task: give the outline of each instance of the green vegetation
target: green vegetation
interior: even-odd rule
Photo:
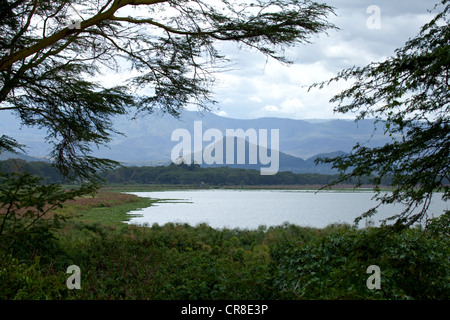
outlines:
[[[107,185],[145,185],[171,187],[175,186],[206,187],[217,186],[221,187],[232,186],[310,186],[316,187],[326,185],[338,179],[338,175],[333,175],[310,173],[279,172],[274,175],[261,175],[258,170],[250,169],[231,168],[227,167],[203,168],[193,164],[189,165],[184,164],[176,165],[172,164],[168,166],[144,167],[121,167],[103,172],[100,176],[106,181]],[[28,162],[18,159],[10,159],[5,161],[0,161],[0,170],[7,172],[20,172],[24,171],[40,177],[46,183],[64,183],[66,181],[54,166],[49,163],[37,162]],[[368,178],[352,179],[342,182],[347,185],[354,185],[358,182],[370,182],[369,176]],[[387,177],[383,181],[386,186],[391,182]],[[131,191],[138,191],[134,189]]]
[[[0,299],[448,299],[450,295],[450,265],[449,261],[450,221],[448,213],[430,222],[426,229],[415,228],[389,234],[382,228],[353,229],[347,225],[332,225],[322,230],[286,224],[276,227],[261,227],[256,230],[216,230],[204,224],[196,226],[171,224],[142,227],[120,223],[126,219],[126,212],[132,209],[150,205],[150,200],[102,190],[95,197],[84,197],[68,202],[55,213],[66,218],[58,226],[45,232],[31,233],[19,237],[9,249],[0,244]],[[381,290],[369,290],[366,286],[366,267],[377,264],[381,269]],[[68,290],[66,268],[71,265],[78,265],[81,271],[81,289]]]
[[[323,185],[329,183],[338,177],[337,176],[321,174],[297,174],[290,172],[279,172],[273,176],[261,175],[259,170],[222,167],[210,168],[203,168],[197,165],[188,165],[184,164],[176,165],[172,164],[168,166],[148,167],[124,167],[108,171],[102,176],[110,183],[127,183],[150,184],[186,185],[219,186],[238,185],[247,186],[274,185]]]

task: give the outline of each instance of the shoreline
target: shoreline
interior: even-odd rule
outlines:
[[[100,189],[102,190],[116,192],[140,192],[163,191],[186,190],[205,190],[220,189],[225,190],[229,189],[244,190],[311,190],[319,192],[328,190],[345,191],[371,191],[375,192],[375,185],[363,185],[356,187],[350,184],[346,185],[331,186],[315,184],[311,185],[254,185],[256,186],[248,185],[236,185],[218,186],[210,185],[212,186],[186,185],[163,185],[141,184],[128,184],[126,185],[106,185]],[[394,189],[389,186],[379,186],[378,191],[390,191]]]

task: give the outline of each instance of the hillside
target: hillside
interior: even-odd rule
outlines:
[[[377,146],[385,144],[388,140],[378,123],[378,131],[373,120],[364,120],[357,122],[350,120],[300,120],[277,118],[265,118],[244,120],[227,118],[210,113],[201,114],[196,112],[184,111],[178,119],[168,115],[153,115],[132,120],[124,116],[114,120],[115,128],[125,135],[115,135],[107,147],[94,148],[93,156],[113,159],[129,166],[158,165],[169,164],[171,160],[171,151],[178,142],[170,140],[174,129],[185,129],[194,135],[194,121],[201,121],[203,133],[210,128],[217,129],[224,134],[227,129],[241,129],[245,131],[251,129],[258,131],[264,129],[270,132],[271,129],[279,129],[280,170],[287,170],[295,172],[312,172],[329,173],[329,166],[318,167],[314,166],[314,160],[318,154],[325,154],[339,152],[350,152],[352,148],[357,142],[370,146]],[[42,158],[48,155],[49,145],[45,143],[45,132],[36,129],[22,128],[12,115],[4,114],[0,120],[1,133],[16,138],[18,142],[26,145],[27,156]],[[209,142],[203,142],[203,149]],[[252,167],[244,164],[245,169]]]

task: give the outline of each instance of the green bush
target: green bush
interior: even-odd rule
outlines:
[[[33,243],[25,239],[16,242],[17,250],[11,253],[0,252],[2,259],[0,265],[0,299],[185,299],[189,300],[216,299],[449,299],[449,217],[444,215],[432,221],[427,229],[414,228],[388,234],[384,228],[353,229],[345,225],[333,225],[323,229],[304,228],[287,224],[281,226],[251,230],[228,229],[216,230],[204,224],[194,227],[184,224],[168,224],[163,226],[141,227],[129,225],[116,226],[69,220],[48,242],[45,233],[35,237]],[[81,268],[81,290],[66,289],[66,268],[73,264]],[[381,289],[367,289],[366,282],[370,274],[366,273],[368,265],[378,265],[381,271]]]
[[[37,256],[29,263],[21,262],[17,259],[12,257],[11,254],[3,254],[0,259],[0,299],[20,300],[53,299],[60,299],[66,297],[65,274],[60,272],[56,272],[48,267],[43,267],[40,262],[39,256]]]
[[[404,230],[398,233],[391,233],[383,228],[371,228],[363,230],[339,230],[307,244],[284,243],[279,245],[272,253],[272,271],[274,275],[274,285],[281,291],[284,298],[303,299],[448,299],[450,295],[450,268],[449,258],[450,239],[445,234],[449,229],[447,214],[431,223],[429,229],[425,230],[418,228]],[[366,282],[369,276],[366,272],[369,265],[377,265],[381,271],[381,289],[367,289]],[[440,227],[436,228],[437,223]]]

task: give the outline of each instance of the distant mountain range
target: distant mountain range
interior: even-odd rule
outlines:
[[[108,145],[99,149],[94,148],[93,155],[99,157],[103,157],[119,161],[128,166],[158,165],[171,163],[171,150],[180,142],[171,140],[172,133],[177,129],[186,129],[192,136],[192,147],[194,143],[194,121],[201,121],[202,133],[209,129],[217,129],[225,136],[227,129],[254,130],[258,132],[265,129],[270,137],[270,129],[279,129],[279,163],[280,171],[327,173],[332,173],[329,165],[315,165],[314,161],[318,156],[335,155],[350,152],[354,145],[358,142],[370,147],[383,145],[391,139],[384,135],[381,122],[377,124],[372,120],[363,120],[356,122],[352,120],[299,120],[279,118],[239,119],[228,118],[209,113],[203,113],[184,111],[178,119],[168,115],[151,115],[135,120],[131,120],[125,117],[119,117],[114,120],[115,128],[126,135],[116,135]],[[21,128],[11,115],[2,115],[0,122],[0,135],[5,134],[15,138],[18,142],[27,145],[27,155],[33,157],[25,160],[46,158],[50,147],[45,142],[45,132],[31,128]],[[223,164],[231,167],[258,168],[262,165],[236,164],[236,160],[233,165]],[[212,143],[205,140],[202,144],[202,149]],[[12,155],[2,154],[0,160]],[[246,141],[246,149],[250,145]],[[224,150],[224,160],[226,156],[226,150]]]

